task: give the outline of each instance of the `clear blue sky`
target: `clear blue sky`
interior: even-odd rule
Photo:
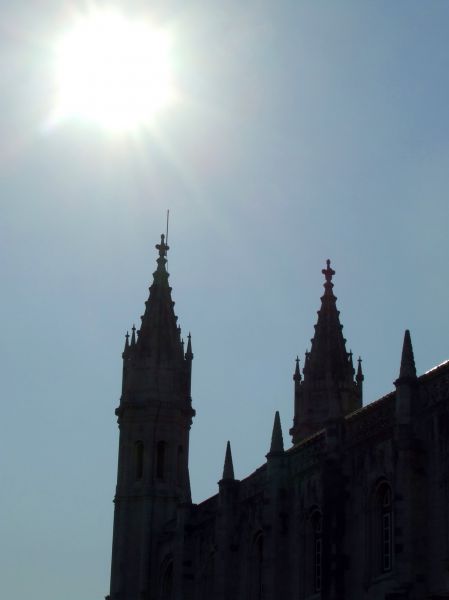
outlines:
[[[410,327],[419,373],[448,358],[449,94],[449,3],[443,0],[347,1],[197,0],[123,3],[132,14],[146,13],[175,31],[175,75],[186,102],[159,115],[156,131],[133,138],[108,134],[91,125],[70,123],[51,131],[43,131],[51,84],[48,65],[48,43],[69,18],[68,1],[1,1],[0,179],[1,317],[0,371],[2,392],[0,428],[0,596],[9,600],[99,600],[108,590],[118,433],[114,413],[120,393],[121,354],[125,331],[140,320],[155,264],[154,246],[164,228],[165,210],[171,208],[169,268],[176,311],[185,334],[191,329],[193,345],[193,400],[197,413],[191,432],[191,479],[196,502],[216,492],[227,440],[231,439],[236,476],[242,478],[265,460],[275,409],[280,410],[285,440],[292,422],[294,357],[309,348],[323,284],[321,270],[329,256],[336,271],[335,290],[349,348],[364,358],[366,404],[391,390],[397,375],[404,329]]]

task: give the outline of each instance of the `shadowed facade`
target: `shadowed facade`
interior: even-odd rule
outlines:
[[[235,480],[231,448],[228,441],[218,494],[199,504],[192,504],[188,468],[189,433],[194,414],[190,392],[193,353],[190,335],[185,349],[175,314],[166,268],[167,245],[162,235],[157,265],[139,332],[126,337],[123,359],[123,387],[117,414],[120,436],[109,600],[441,600],[449,596],[449,361],[418,377],[409,330],[405,332],[399,374],[392,392],[363,408],[362,404],[363,376],[360,358],[355,369],[351,352],[347,352],[333,290],[334,271],[328,261],[323,273],[325,281],[315,332],[302,372],[297,358],[294,373],[294,412],[291,447],[285,449],[279,412],[275,416],[269,451],[261,467],[241,481]]]

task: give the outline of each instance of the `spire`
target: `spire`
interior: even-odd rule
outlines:
[[[189,331],[188,338],[187,349],[185,355],[185,359],[190,361],[192,360],[194,356],[192,352],[191,335],[191,334]]]
[[[309,365],[310,353],[307,349],[305,352],[305,357],[303,370],[303,374],[305,375],[307,371]]]
[[[132,330],[131,343],[131,347],[134,347],[136,344],[136,328],[134,324],[133,325]]]
[[[306,352],[302,380],[298,379],[298,369],[294,373],[295,387],[295,413],[293,426],[290,430],[294,444],[326,426],[330,421],[338,419],[362,406],[362,388],[355,376],[352,351],[346,351],[346,340],[343,335],[339,311],[336,304],[337,299],[333,292],[335,271],[331,266],[329,258],[322,272],[324,276],[324,292],[321,298],[321,303],[310,350]]]
[[[123,358],[125,362],[126,360],[129,356],[130,352],[129,337],[129,333],[127,330],[125,337],[125,341],[124,348],[122,354],[122,358]]]
[[[180,364],[185,360],[176,316],[174,312],[174,303],[171,297],[171,288],[168,283],[169,275],[166,269],[168,246],[165,241],[165,237],[162,233],[160,243],[155,246],[158,251],[157,267],[153,274],[153,282],[150,288],[149,297],[145,304],[146,308],[143,316],[136,347],[138,354],[144,356],[151,357],[152,361],[159,363],[168,361]]]
[[[348,360],[349,362],[353,373],[355,372],[354,370],[353,359],[353,355],[352,350],[349,351]]]
[[[353,377],[350,355],[346,350],[345,345],[346,341],[342,333],[342,326],[339,319],[339,312],[336,306],[336,298],[333,292],[334,285],[331,280],[335,274],[335,270],[331,268],[331,263],[329,258],[326,262],[326,269],[321,270],[325,277],[324,288],[324,293],[321,299],[321,307],[318,313],[318,320],[315,326],[315,334],[312,340],[312,347],[307,359],[307,376],[316,380],[324,380],[327,374],[335,381],[342,381]]]
[[[274,421],[272,433],[270,450],[270,454],[280,453],[284,452],[284,446],[283,437],[280,419],[279,411],[276,411]]]
[[[404,337],[401,360],[399,379],[398,381],[404,379],[416,379],[416,369],[415,365],[413,349],[411,340],[410,331],[407,329],[405,332]]]
[[[296,382],[300,382],[301,380],[301,375],[299,365],[299,358],[297,355],[295,362],[296,362],[295,371],[293,376],[293,380]]]
[[[223,475],[222,480],[235,480],[232,456],[231,450],[230,441],[227,441],[226,451],[223,471]]]
[[[399,377],[394,383],[396,387],[396,396],[395,403],[396,421],[399,426],[410,425],[413,414],[416,409],[417,393],[416,385],[417,383],[417,377],[411,338],[409,330],[406,330],[404,336]]]
[[[362,360],[360,356],[359,355],[358,361],[358,365],[357,369],[356,380],[359,385],[364,381],[364,377],[361,364],[362,364]]]

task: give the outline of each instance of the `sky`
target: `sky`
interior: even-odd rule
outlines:
[[[185,336],[191,330],[194,355],[192,382],[193,405],[197,412],[191,431],[190,470],[193,498],[196,503],[217,492],[227,440],[231,440],[236,478],[243,478],[266,460],[275,410],[280,411],[286,447],[293,416],[293,360],[309,348],[322,290],[324,261],[330,257],[347,348],[363,358],[365,405],[391,391],[398,373],[404,329],[410,328],[419,374],[448,359],[449,91],[449,3],[442,0],[350,1],[292,0],[116,2],[116,6],[134,18],[147,17],[172,33],[173,78],[180,93],[179,101],[159,112],[151,128],[130,134],[111,132],[79,119],[47,127],[54,84],[51,65],[52,40],[70,24],[74,10],[85,10],[86,2],[0,0],[0,231],[2,416],[0,420],[0,596],[9,600],[97,600],[108,594],[118,433],[114,411],[119,399],[124,335],[141,316],[155,266],[155,245],[165,228],[166,209],[170,209],[168,269],[179,321]]]

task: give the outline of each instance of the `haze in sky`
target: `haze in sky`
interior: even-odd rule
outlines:
[[[322,268],[330,257],[347,348],[363,358],[365,404],[391,391],[398,373],[403,331],[410,327],[419,374],[448,359],[449,91],[449,3],[438,0],[352,1],[191,0],[117,2],[113,5],[134,20],[149,19],[155,27],[170,32],[171,74],[177,100],[162,107],[146,122],[129,130],[108,128],[78,113],[60,121],[51,118],[55,94],[53,43],[87,5],[83,2],[1,2],[0,71],[1,75],[0,146],[1,351],[2,415],[0,422],[0,596],[9,600],[96,600],[108,592],[118,435],[114,411],[120,395],[122,350],[126,331],[139,324],[155,266],[156,244],[165,228],[165,211],[170,208],[168,271],[183,335],[191,331],[194,354],[192,392],[196,415],[191,432],[190,474],[194,501],[200,501],[215,493],[222,470],[226,441],[231,439],[236,477],[243,478],[266,460],[275,409],[280,411],[285,441],[293,418],[293,371],[296,354],[302,359],[310,344],[322,292]]]

